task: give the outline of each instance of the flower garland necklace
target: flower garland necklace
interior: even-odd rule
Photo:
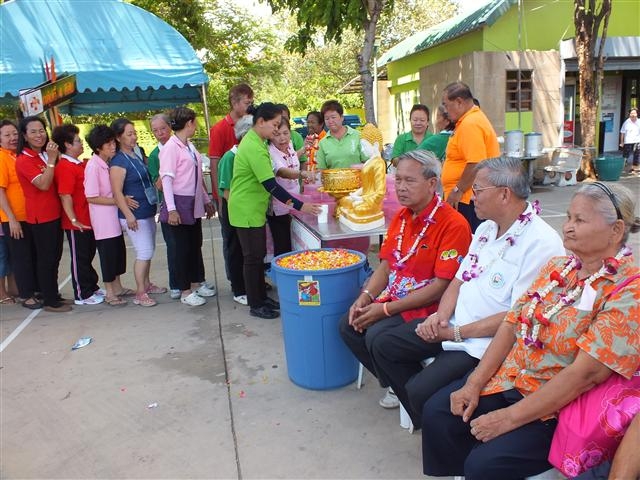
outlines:
[[[620,250],[615,256],[604,259],[602,267],[595,273],[583,280],[579,280],[575,288],[560,296],[559,300],[553,305],[548,306],[544,311],[536,311],[537,307],[548,294],[557,286],[564,287],[566,284],[565,280],[571,271],[581,269],[582,265],[579,259],[572,255],[565,264],[561,272],[554,270],[549,275],[550,283],[540,290],[528,293],[531,300],[525,314],[521,315],[520,320],[521,324],[520,333],[525,345],[534,348],[542,348],[544,343],[538,338],[541,325],[546,327],[550,324],[549,319],[564,307],[574,303],[583,290],[605,274],[613,275],[617,272],[621,259],[631,254],[631,249],[625,245]],[[537,322],[534,325],[534,318]],[[531,334],[528,333],[531,327]]]
[[[425,224],[421,231],[418,234],[413,244],[405,256],[401,258],[401,254],[403,238],[406,225],[406,218],[403,218],[399,233],[396,237],[397,243],[396,248],[392,253],[396,261],[393,268],[402,269],[407,261],[416,253],[418,245],[425,235],[429,225],[435,223],[433,218],[437,210],[441,207],[443,203],[439,195],[435,193],[436,200],[436,204],[428,216],[425,220]]]
[[[462,280],[467,282],[480,276],[486,270],[488,270],[497,259],[502,258],[508,248],[516,243],[516,238],[520,236],[526,227],[532,220],[534,215],[538,215],[541,210],[539,205],[539,201],[535,200],[531,205],[532,211],[526,211],[520,214],[517,219],[519,223],[514,232],[506,237],[503,245],[492,262],[484,267],[478,265],[479,257],[479,253],[488,242],[488,235],[484,234],[479,237],[479,246],[476,252],[468,254],[471,264],[470,268],[462,273]]]

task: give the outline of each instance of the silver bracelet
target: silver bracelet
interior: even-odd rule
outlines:
[[[463,342],[463,340],[460,331],[460,326],[456,325],[455,324],[453,331],[454,337],[453,341],[457,343],[459,343]]]
[[[368,289],[364,289],[360,292],[367,294],[371,300],[371,302],[373,302],[375,301],[375,297],[372,295]]]

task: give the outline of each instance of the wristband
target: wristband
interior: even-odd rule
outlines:
[[[47,167],[54,168],[55,166],[55,164],[49,163],[48,162]]]
[[[463,341],[460,330],[460,326],[456,325],[455,324],[453,334],[454,332],[454,337],[453,341],[457,343],[459,343],[463,342]]]
[[[388,310],[388,303],[390,302],[386,302],[382,304],[383,306],[383,310],[384,314],[388,317],[392,316],[391,315]]]
[[[368,289],[364,289],[360,292],[367,294],[371,301],[374,302],[375,300],[374,296],[372,295]]]

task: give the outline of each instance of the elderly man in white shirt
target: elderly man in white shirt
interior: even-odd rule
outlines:
[[[472,187],[474,204],[478,217],[487,220],[479,225],[469,249],[456,274],[442,296],[437,312],[431,315],[413,331],[389,332],[379,336],[372,348],[372,352],[379,369],[386,378],[410,416],[414,426],[420,429],[423,404],[436,392],[453,381],[463,377],[477,365],[507,311],[528,287],[543,266],[551,257],[565,253],[561,239],[554,229],[538,216],[538,205],[526,202],[530,191],[527,176],[518,158],[495,158],[479,162],[474,183]],[[421,363],[425,358],[426,347],[440,342],[442,350],[436,354],[432,363],[423,369]]]
[[[623,156],[626,160],[626,170],[629,172],[640,169],[640,121],[638,121],[638,108],[632,108],[629,113],[629,118],[622,124],[620,132],[620,146],[623,150]],[[631,160],[631,154],[633,154],[632,161]]]

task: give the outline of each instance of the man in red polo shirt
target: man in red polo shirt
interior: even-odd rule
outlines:
[[[396,192],[401,208],[390,223],[385,241],[380,249],[380,264],[348,312],[340,320],[340,333],[345,343],[364,366],[388,386],[380,377],[370,350],[375,338],[382,333],[396,329],[413,331],[424,318],[437,310],[439,300],[449,283],[454,278],[462,259],[467,253],[471,238],[470,226],[463,216],[436,194],[440,182],[441,164],[433,153],[425,150],[415,150],[398,157],[396,177]],[[433,348],[435,353],[436,346],[425,343],[425,349]],[[380,404],[389,408],[398,404],[396,400],[395,404]],[[431,356],[426,351],[425,358]]]
[[[249,85],[242,83],[231,88],[229,92],[229,103],[231,107],[231,111],[211,128],[209,134],[209,144],[208,155],[210,159],[212,190],[213,195],[216,200],[218,199],[217,174],[218,168],[218,162],[224,154],[237,144],[234,128],[235,122],[246,115],[247,109],[253,102],[254,95],[253,91]]]

